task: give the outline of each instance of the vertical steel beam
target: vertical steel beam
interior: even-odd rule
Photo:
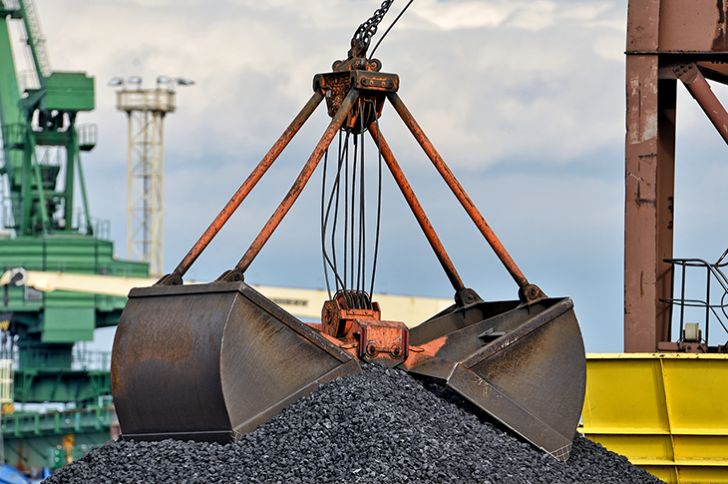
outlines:
[[[624,352],[655,352],[660,341],[670,341],[670,307],[659,299],[671,297],[670,265],[663,260],[672,257],[673,237],[674,170],[676,81],[670,79],[658,80],[659,57],[658,50],[661,0],[630,0],[628,8],[626,87],[625,200]]]
[[[672,257],[673,233],[674,169],[676,81],[670,79],[658,80],[658,55],[627,55],[627,98],[625,198],[625,291],[624,348],[626,352],[656,352],[659,341],[670,341],[669,305],[659,299],[671,297],[670,265],[663,260]]]

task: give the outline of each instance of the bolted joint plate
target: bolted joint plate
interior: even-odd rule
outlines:
[[[358,356],[366,362],[376,362],[388,367],[393,367],[402,363],[407,359],[409,352],[409,331],[404,323],[395,321],[369,320],[355,320],[358,326],[359,340]]]
[[[318,74],[314,77],[313,86],[314,91],[322,93],[325,97],[329,116],[333,117],[338,112],[345,97],[351,89],[357,89],[361,91],[360,102],[352,110],[344,125],[345,129],[359,133],[364,132],[373,121],[381,116],[385,94],[398,92],[399,86],[399,76],[395,74],[389,74],[366,70],[348,70],[322,74]]]

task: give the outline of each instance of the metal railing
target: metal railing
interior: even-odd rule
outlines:
[[[91,351],[75,346],[73,353],[73,357],[72,370],[110,371],[111,365],[111,352],[99,351]]]
[[[85,124],[81,125],[77,125],[76,130],[78,138],[78,144],[80,147],[91,146],[95,146],[97,142],[98,136],[98,130],[96,124]]]
[[[671,305],[671,321],[675,318],[674,307],[680,308],[677,317],[679,325],[679,339],[683,338],[687,317],[702,320],[700,327],[704,329],[704,335],[703,342],[708,346],[711,326],[719,325],[728,337],[728,278],[723,270],[728,264],[728,260],[725,260],[728,253],[728,248],[715,263],[710,263],[706,260],[694,258],[688,259],[664,259],[672,265],[671,283],[673,297],[660,300]],[[704,285],[700,284],[704,291],[693,291],[699,284],[692,284],[688,288],[687,277],[689,267],[692,273],[704,272],[700,280],[704,280]],[[676,280],[679,274],[679,297],[677,293]],[[689,298],[687,292],[691,290]],[[686,309],[690,314],[686,316]]]
[[[35,69],[27,69],[25,70],[18,71],[17,75],[17,79],[18,89],[22,96],[28,90],[35,90],[40,88],[40,81],[37,73]]]
[[[2,136],[3,146],[14,148],[24,145],[25,141],[25,134],[26,126],[21,123],[13,123],[11,124],[7,124],[2,127]]]
[[[2,0],[2,2],[6,10],[19,10],[20,8],[19,0]]]
[[[45,77],[51,76],[51,67],[45,46],[45,41],[36,12],[35,6],[33,0],[22,0],[25,20],[26,25],[33,49],[40,73]]]
[[[97,238],[104,240],[110,240],[110,220],[106,219],[91,217],[90,219],[90,223],[93,233],[88,233],[86,219],[86,212],[81,208],[77,208],[74,212],[72,226],[78,229],[78,233],[86,235],[93,235]]]
[[[19,351],[16,346],[11,352],[7,351],[3,351],[0,357],[4,359],[12,360],[12,367],[16,369],[68,369],[68,359],[65,364],[61,364],[57,353],[50,351],[41,349]],[[80,371],[110,371],[111,363],[111,352],[85,350],[83,347],[75,346],[72,352],[70,362],[70,369]]]
[[[160,89],[140,89],[138,90],[125,90],[117,91],[117,109],[123,111],[131,112],[132,111],[147,111],[165,113],[175,111],[175,92],[170,90]]]

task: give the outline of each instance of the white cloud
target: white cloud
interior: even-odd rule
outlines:
[[[571,3],[547,0],[527,1],[454,1],[442,2],[435,0],[421,0],[414,10],[414,15],[443,30],[482,28],[494,28],[503,26],[534,31],[549,27],[566,20],[599,22],[603,21],[600,17],[616,5],[612,2],[589,2],[580,5]]]
[[[435,0],[426,0],[421,2],[412,9],[414,15],[424,19],[443,30],[451,30],[465,28],[496,27],[504,23],[516,9],[516,5],[505,2],[481,2],[475,1],[442,3]]]

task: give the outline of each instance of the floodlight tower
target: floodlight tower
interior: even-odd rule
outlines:
[[[151,277],[160,277],[163,273],[163,168],[164,160],[163,123],[165,115],[175,111],[175,85],[194,85],[192,80],[162,76],[157,78],[156,88],[142,89],[142,77],[134,76],[126,79],[116,77],[109,82],[109,86],[121,86],[116,92],[116,106],[118,110],[126,112],[128,119],[127,257],[149,263]]]

